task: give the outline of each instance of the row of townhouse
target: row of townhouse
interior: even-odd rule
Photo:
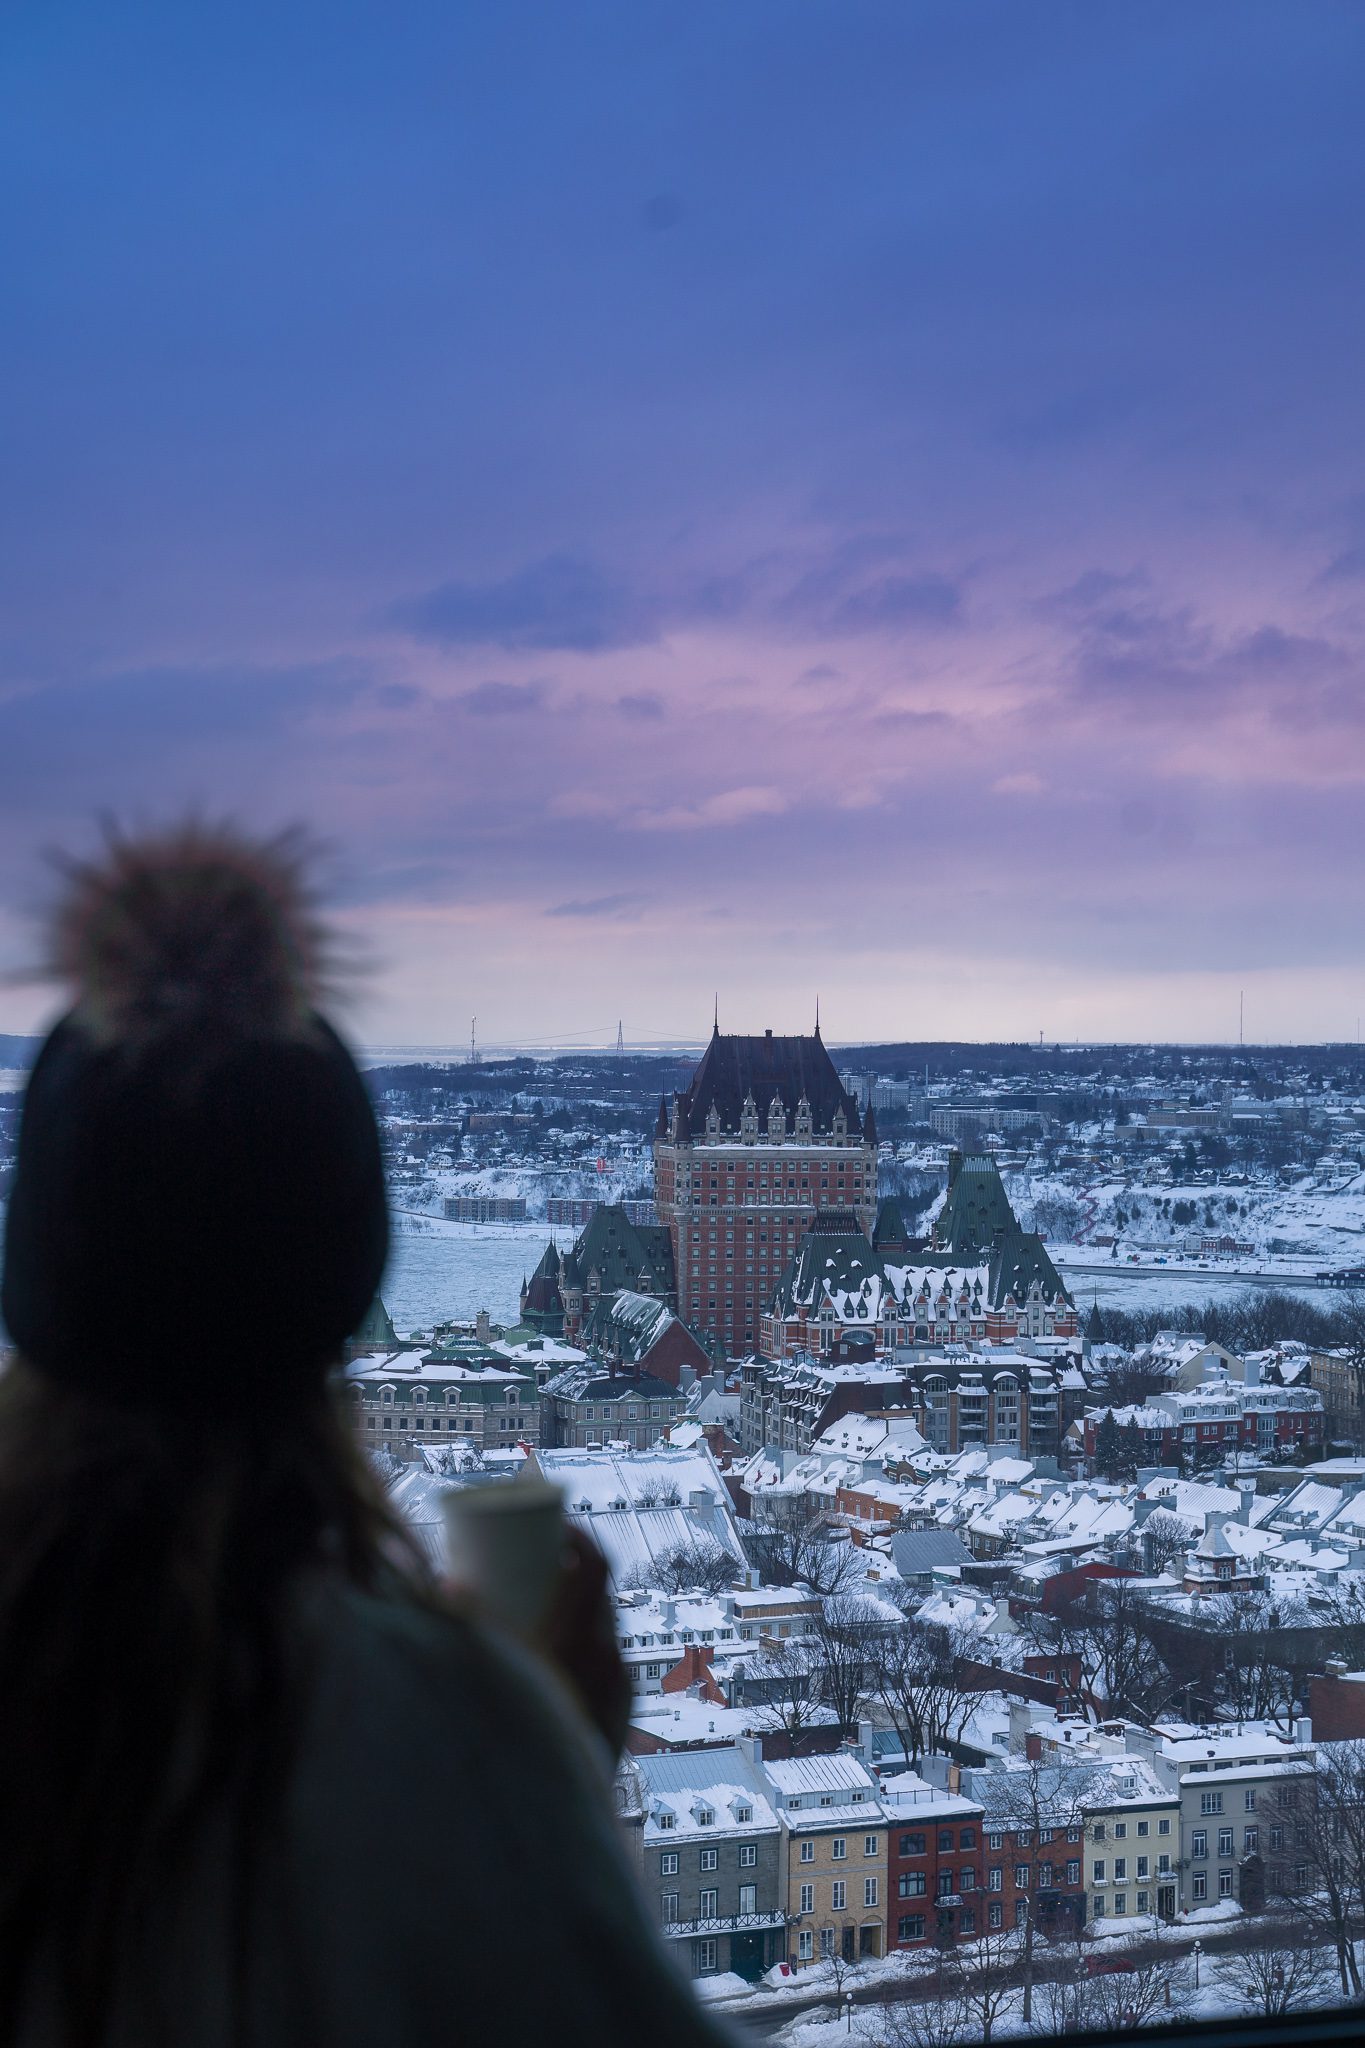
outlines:
[[[1025,1751],[991,1772],[962,1772],[962,1786],[998,1805],[1010,1778],[1053,1769],[1059,1774],[1059,1799],[1082,1824],[1084,1834],[1083,1913],[1086,1923],[1173,1915],[1231,1901],[1258,1912],[1268,1898],[1304,1888],[1303,1848],[1295,1841],[1295,1816],[1300,1790],[1314,1778],[1316,1754],[1310,1723],[1302,1718],[1288,1731],[1266,1721],[1200,1726],[1172,1721],[1145,1727],[1117,1721],[1097,1729],[1017,1708]]]
[[[688,1975],[705,1976],[730,1971],[752,1980],[780,1961],[798,1967],[836,1951],[851,1960],[882,1956],[886,1951],[887,1824],[876,1780],[859,1758],[847,1749],[811,1757],[766,1761],[758,1737],[743,1737],[729,1745],[689,1751],[668,1751],[624,1759],[617,1778],[618,1806],[652,1910]]]
[[[1181,1724],[1063,1728],[1041,1714],[1022,1749],[983,1768],[960,1768],[939,1757],[879,1782],[854,1749],[783,1759],[765,1757],[760,1737],[625,1758],[618,1779],[618,1804],[652,1909],[688,1974],[757,1976],[780,1961],[796,1969],[836,1953],[851,1961],[982,1937],[1028,1924],[1053,1934],[1099,1922],[1172,1919],[1177,1913],[1234,1900],[1250,1912],[1306,1881],[1294,1820],[1298,1788],[1313,1780],[1315,1752],[1307,1722],[1287,1733],[1266,1723],[1203,1729]]]
[[[1135,1428],[1142,1462],[1157,1465],[1217,1463],[1230,1452],[1251,1452],[1263,1458],[1320,1455],[1324,1440],[1324,1413],[1321,1397],[1309,1388],[1240,1384],[1230,1381],[1194,1387],[1187,1391],[1155,1394],[1139,1407],[1088,1407],[1072,1432],[1072,1442],[1082,1451],[1088,1471],[1094,1472],[1101,1423],[1110,1415],[1120,1429]]]

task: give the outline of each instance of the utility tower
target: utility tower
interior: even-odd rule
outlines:
[[[616,1052],[618,1056],[624,1056],[623,1024],[623,1020],[618,1020],[618,1030],[616,1044]]]
[[[470,1066],[476,1066],[479,1062],[476,1048],[475,1033],[477,1019],[475,1015],[471,1020],[470,1045]]]

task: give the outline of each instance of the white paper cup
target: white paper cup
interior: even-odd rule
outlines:
[[[452,1585],[470,1594],[492,1619],[518,1635],[531,1636],[546,1616],[563,1571],[566,1532],[562,1488],[540,1479],[520,1479],[508,1482],[453,1489],[444,1498],[448,1572]]]

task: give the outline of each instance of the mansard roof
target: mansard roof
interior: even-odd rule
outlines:
[[[944,1204],[934,1225],[933,1240],[936,1249],[949,1251],[959,1256],[990,1250],[998,1232],[1018,1231],[1017,1222],[993,1158],[987,1154],[964,1154],[955,1150],[950,1154],[948,1191]]]
[[[811,1036],[792,1036],[720,1034],[718,1026],[685,1092],[678,1099],[685,1126],[699,1131],[714,1103],[723,1128],[738,1131],[746,1098],[752,1096],[762,1127],[775,1096],[781,1102],[790,1125],[802,1097],[809,1103],[814,1132],[829,1132],[836,1113],[843,1112],[851,1134],[863,1128],[856,1099],[845,1090],[818,1030]]]

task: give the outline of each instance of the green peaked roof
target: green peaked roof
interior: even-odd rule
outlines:
[[[1018,1231],[1018,1225],[993,1158],[986,1154],[965,1154],[955,1151],[950,1154],[948,1194],[933,1229],[934,1248],[949,1251],[959,1257],[990,1252],[998,1234]]]

